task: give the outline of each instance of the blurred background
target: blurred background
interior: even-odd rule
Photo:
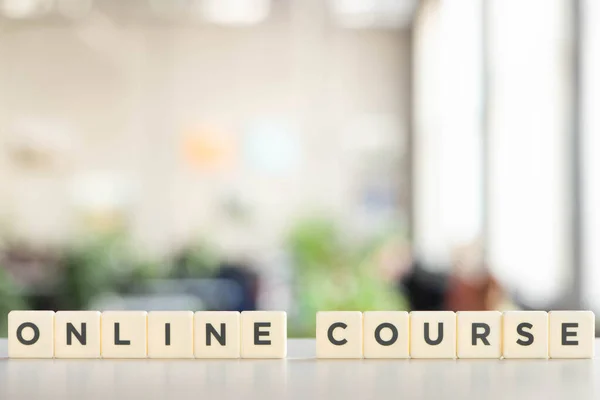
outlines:
[[[290,337],[314,336],[316,310],[371,310],[600,309],[600,113],[594,110],[600,102],[600,2],[585,0],[0,0],[0,337],[6,334],[6,314],[10,309],[287,310]]]

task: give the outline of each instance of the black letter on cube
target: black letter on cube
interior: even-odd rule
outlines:
[[[523,322],[525,323],[520,323],[517,327],[517,332],[518,334],[527,338],[527,340],[517,339],[516,343],[523,346],[529,346],[533,344],[534,342],[534,338],[533,334],[524,330],[525,328],[530,329],[534,326],[530,323]]]
[[[438,323],[438,336],[435,340],[431,340],[430,338],[429,329],[429,323],[426,322],[424,325],[424,339],[427,344],[432,345],[438,345],[442,342],[444,333],[443,332],[443,323],[441,322]]]
[[[328,330],[327,335],[329,341],[333,344],[338,346],[343,345],[347,343],[347,340],[345,339],[340,340],[336,340],[333,335],[333,331],[337,328],[347,329],[347,325],[344,323],[340,322],[336,322],[331,325]]]
[[[34,324],[30,322],[25,322],[20,325],[17,330],[16,334],[18,341],[24,345],[32,345],[36,343],[39,339],[40,335],[39,328]],[[29,340],[24,339],[22,333],[25,328],[30,328],[32,329],[34,334],[32,338]]]
[[[473,323],[472,326],[472,344],[473,346],[477,345],[477,339],[481,339],[484,345],[489,346],[490,344],[488,340],[487,341],[487,337],[490,333],[490,327],[488,324],[484,323]],[[483,332],[481,333],[477,332],[478,328],[483,328]]]
[[[268,322],[256,322],[254,325],[254,345],[269,345],[271,344],[271,340],[265,339],[267,340],[261,340],[260,337],[263,336],[269,336],[269,332],[267,331],[261,331],[260,328],[266,327],[270,327],[272,323]]]
[[[398,333],[397,329],[393,324],[389,323],[382,323],[376,328],[375,333],[375,339],[380,345],[385,346],[389,346],[395,343],[398,338]],[[392,332],[392,336],[389,340],[385,341],[381,338],[381,330],[385,328],[389,328]]]
[[[564,346],[570,345],[574,345],[574,346],[578,345],[578,340],[568,340],[567,337],[573,336],[577,336],[577,332],[570,332],[569,333],[568,328],[577,328],[579,324],[577,323],[564,323],[561,325],[562,331],[561,344]]]
[[[130,345],[130,340],[121,340],[119,336],[120,336],[120,322],[119,324],[118,322],[114,324],[114,333],[115,345]]]
[[[221,322],[220,327],[220,332],[217,332],[215,328],[211,324],[207,323],[206,326],[206,346],[211,346],[212,340],[213,335],[220,345],[225,346],[226,344],[226,324]]]
[[[77,339],[81,345],[86,345],[87,340],[86,329],[86,324],[85,322],[81,324],[81,334],[77,331],[72,323],[67,323],[66,329],[67,341],[67,345],[72,345],[72,336],[74,335]]]

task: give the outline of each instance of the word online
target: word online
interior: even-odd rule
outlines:
[[[8,316],[9,334],[8,353],[11,358],[284,358],[287,354],[287,317],[284,311],[215,312],[167,311],[58,311],[11,311]],[[594,314],[590,311],[510,311],[502,313],[498,311],[468,311],[455,313],[450,311],[419,311],[413,312],[393,311],[353,312],[322,311],[316,315],[316,358],[594,358]]]

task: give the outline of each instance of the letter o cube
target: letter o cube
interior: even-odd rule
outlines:
[[[409,358],[410,354],[409,343],[409,314],[405,311],[371,311],[363,313],[363,332],[364,342],[363,349],[365,358]]]
[[[52,311],[11,311],[8,315],[8,354],[10,358],[54,358],[54,317],[55,313]]]

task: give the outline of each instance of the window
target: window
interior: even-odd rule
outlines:
[[[495,0],[490,2],[487,17],[489,25],[489,139],[489,193],[489,262],[497,276],[531,306],[545,306],[562,295],[571,276],[571,228],[570,145],[572,138],[570,128],[572,58],[570,52],[569,22],[571,17],[571,2],[564,0],[535,0],[526,2],[515,0]]]
[[[583,293],[584,307],[589,307],[595,310],[600,310],[600,235],[600,116],[597,111],[600,103],[600,28],[600,3],[593,0],[587,0],[582,3],[583,8],[581,12],[582,22],[582,74],[581,79],[582,101],[582,136],[581,140],[582,172],[582,189],[583,261]]]
[[[482,195],[483,191],[481,114],[482,100],[482,18],[481,1],[444,0],[424,2],[417,20],[415,46],[415,100],[414,171],[415,193],[414,199],[415,219],[415,244],[417,253],[426,258],[434,265],[447,265],[453,248],[470,242],[480,237],[482,225]]]

